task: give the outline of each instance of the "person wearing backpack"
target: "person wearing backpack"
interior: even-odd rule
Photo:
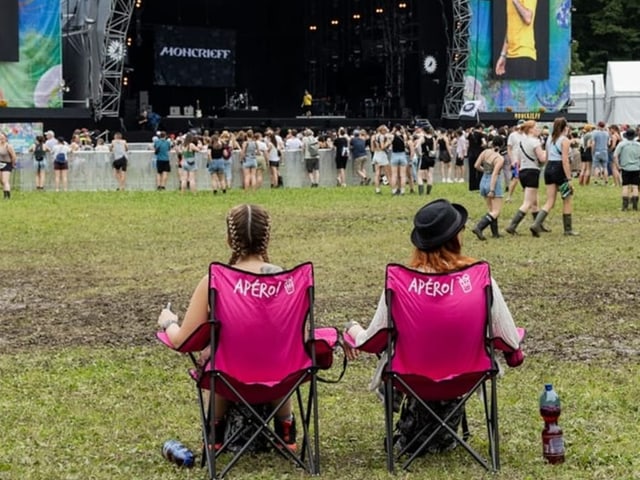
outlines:
[[[36,190],[43,190],[45,183],[46,159],[47,152],[50,151],[45,142],[44,136],[37,136],[34,145],[28,150],[34,154],[34,168],[36,172],[35,182],[36,184]]]
[[[313,131],[309,129],[305,129],[303,133],[303,147],[305,166],[312,188],[317,188],[319,185],[319,140],[314,136]]]

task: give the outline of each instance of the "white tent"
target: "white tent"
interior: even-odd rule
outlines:
[[[570,98],[574,104],[568,107],[569,113],[586,113],[588,122],[594,124],[605,118],[605,86],[603,73],[595,75],[582,75],[570,77]]]
[[[607,68],[606,89],[606,122],[612,124],[636,124],[640,123],[640,84],[638,80],[640,77],[640,61],[631,61],[627,62],[608,62]]]

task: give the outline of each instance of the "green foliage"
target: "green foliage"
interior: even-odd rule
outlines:
[[[636,23],[640,17],[640,2],[621,2],[617,0],[573,0],[573,5],[576,10],[573,16],[573,37],[579,44],[577,57],[583,64],[576,62],[572,67],[572,71],[576,73],[602,73],[606,71],[606,61],[621,61],[638,60],[637,55],[640,50],[640,31]]]
[[[193,289],[211,261],[228,259],[223,217],[230,206],[244,202],[263,204],[273,214],[272,261],[287,267],[306,260],[314,261],[316,280],[316,317],[321,324],[339,326],[349,318],[368,323],[381,291],[385,263],[406,261],[412,250],[408,239],[412,216],[428,197],[376,195],[368,188],[341,189],[289,189],[252,193],[232,191],[223,197],[204,192],[194,196],[172,192],[126,193],[16,193],[3,206],[3,254],[0,259],[3,280],[0,289],[0,409],[2,413],[0,479],[54,479],[206,478],[203,469],[180,470],[162,459],[159,448],[167,438],[178,438],[200,454],[199,422],[193,386],[187,375],[188,360],[162,347],[153,339],[158,312],[169,299],[182,317]],[[563,237],[559,204],[546,222],[553,232],[536,239],[527,234],[530,217],[519,227],[523,235],[482,242],[465,233],[465,252],[488,260],[518,324],[528,328],[525,366],[506,372],[499,384],[502,468],[498,475],[487,474],[461,450],[419,460],[410,473],[400,473],[396,478],[577,479],[639,478],[637,393],[640,388],[640,326],[637,321],[638,250],[636,237],[639,215],[620,211],[618,189],[593,186],[577,189],[573,224],[580,237]],[[320,386],[320,429],[323,478],[387,479],[382,446],[383,418],[381,404],[366,388],[377,360],[363,355],[350,366],[341,384]],[[537,397],[544,382],[553,382],[564,401],[561,421],[567,444],[567,463],[553,467],[542,462]],[[229,478],[306,478],[276,454],[243,459]],[[462,185],[437,184],[434,192],[469,207],[469,228],[486,212],[481,199]],[[470,412],[473,445],[484,448],[479,399],[474,399]],[[518,205],[506,204],[500,221],[504,227]]]

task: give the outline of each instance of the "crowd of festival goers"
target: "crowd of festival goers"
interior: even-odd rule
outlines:
[[[640,166],[640,145],[637,131],[629,126],[607,125],[603,122],[572,129],[562,117],[549,126],[540,127],[534,120],[520,121],[515,126],[496,128],[478,124],[473,127],[453,129],[436,129],[429,126],[381,125],[375,129],[338,129],[316,134],[310,129],[282,131],[278,129],[228,131],[174,134],[158,131],[148,148],[153,151],[157,189],[166,190],[168,174],[177,168],[181,191],[196,191],[196,170],[205,167],[211,178],[210,187],[213,193],[225,193],[232,185],[233,162],[240,162],[242,174],[241,187],[247,190],[260,189],[267,180],[272,188],[283,187],[280,168],[289,158],[286,152],[301,152],[310,188],[319,186],[320,151],[330,151],[335,158],[336,186],[345,188],[352,177],[345,172],[350,161],[359,186],[372,186],[374,193],[430,195],[436,183],[466,183],[470,190],[479,190],[487,203],[488,213],[474,230],[479,239],[484,240],[483,228],[491,227],[492,236],[499,236],[497,221],[503,201],[510,202],[519,184],[524,192],[524,201],[506,231],[514,235],[518,225],[529,212],[534,220],[531,230],[534,237],[547,230],[543,223],[558,194],[562,200],[566,234],[574,234],[571,225],[571,199],[574,185],[614,185],[622,188],[622,210],[638,210],[638,189]],[[46,171],[53,167],[55,191],[68,189],[67,173],[75,152],[89,150],[108,153],[119,190],[125,190],[129,147],[121,133],[115,133],[111,141],[95,140],[86,129],[76,131],[68,141],[48,130],[30,149],[36,169],[36,189],[44,189]],[[0,171],[5,198],[10,198],[10,174],[15,166],[16,156],[5,135],[0,134]],[[538,190],[542,182],[546,186],[547,200],[546,205],[538,205]]]

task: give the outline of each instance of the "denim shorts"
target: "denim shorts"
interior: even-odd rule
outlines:
[[[491,189],[490,187],[492,174],[484,173],[481,179],[479,189],[482,197],[486,197]],[[504,195],[503,184],[502,180],[501,175],[499,175],[494,190],[494,197],[498,198],[502,198]]]
[[[246,157],[242,163],[242,167],[246,169],[251,168],[257,168],[257,161],[256,157]]]
[[[210,174],[219,173],[223,173],[224,171],[224,160],[221,158],[216,158],[218,159],[214,159],[209,163],[208,170]]]
[[[390,162],[391,166],[397,167],[398,166],[406,166],[408,163],[407,157],[406,153],[402,152],[392,152],[391,154],[391,158]]]
[[[193,159],[186,160],[188,159],[183,159],[182,165],[182,169],[185,171],[190,172],[195,172],[197,169],[197,163],[194,157]]]

